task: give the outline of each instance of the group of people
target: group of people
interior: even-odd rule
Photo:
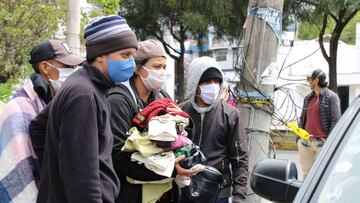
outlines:
[[[157,181],[167,178],[148,169],[142,164],[132,161],[132,153],[122,150],[129,136],[129,131],[133,126],[133,118],[143,109],[153,102],[170,96],[162,88],[165,81],[166,53],[161,43],[153,39],[138,42],[135,34],[130,28],[124,18],[115,15],[97,18],[86,27],[84,33],[86,52],[86,60],[71,53],[64,42],[57,40],[47,40],[35,46],[30,53],[30,62],[35,72],[25,82],[24,87],[17,91],[6,105],[0,115],[0,202],[62,202],[102,202],[133,203],[144,202],[142,185],[129,182],[129,178],[141,181]],[[245,201],[248,172],[248,145],[241,115],[237,109],[221,99],[221,90],[224,84],[222,71],[216,61],[209,57],[201,57],[193,60],[189,67],[187,81],[188,100],[167,110],[171,112],[183,111],[189,115],[192,125],[192,132],[187,137],[198,146],[207,159],[207,164],[219,170],[225,179],[216,197],[216,203],[231,202],[236,203]],[[152,202],[192,202],[174,183],[172,189]],[[190,178],[201,170],[184,168],[179,164],[185,156],[176,157],[171,177],[182,176]]]

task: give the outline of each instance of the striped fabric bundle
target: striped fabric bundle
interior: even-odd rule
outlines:
[[[111,16],[101,17],[94,20],[85,28],[84,36],[86,43],[87,60],[93,60],[98,56],[106,54],[123,49],[128,48],[137,48],[137,40],[135,35],[128,25],[126,20],[122,16],[110,15]]]
[[[33,151],[29,135],[28,127],[32,119],[45,107],[45,103],[41,100],[33,89],[33,85],[30,79],[28,79],[23,88],[19,90],[7,104],[4,108],[0,115],[0,203],[17,202],[21,203],[25,202],[30,203],[36,201],[38,191],[35,183],[34,170],[34,159],[35,155]]]
[[[5,105],[1,100],[0,103],[0,113],[1,113]]]

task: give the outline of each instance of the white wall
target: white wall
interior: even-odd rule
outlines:
[[[349,92],[349,103],[351,103],[356,97],[360,95],[360,85],[352,85],[351,87],[350,85]]]
[[[166,92],[170,95],[170,97],[174,99],[174,90],[175,72],[175,63],[174,59],[173,59],[169,56],[167,56],[166,59],[167,66],[166,67],[166,81],[164,87],[163,87]]]
[[[357,67],[356,65],[357,69],[356,69],[359,73],[360,71],[360,23],[357,23],[356,26],[356,51]]]

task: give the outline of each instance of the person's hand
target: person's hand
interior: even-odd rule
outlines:
[[[168,107],[167,110],[169,112],[182,112],[182,109],[178,106],[172,103],[168,104],[172,106],[170,107]]]
[[[190,177],[195,174],[199,172],[204,169],[201,167],[194,167],[191,169],[186,169],[180,166],[179,162],[186,157],[184,156],[186,155],[182,155],[178,157],[175,160],[175,168],[176,170],[178,175],[183,176]]]

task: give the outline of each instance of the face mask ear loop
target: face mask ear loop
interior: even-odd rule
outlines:
[[[45,64],[46,64],[51,67],[53,68],[57,68],[55,66],[45,61],[44,60]]]

